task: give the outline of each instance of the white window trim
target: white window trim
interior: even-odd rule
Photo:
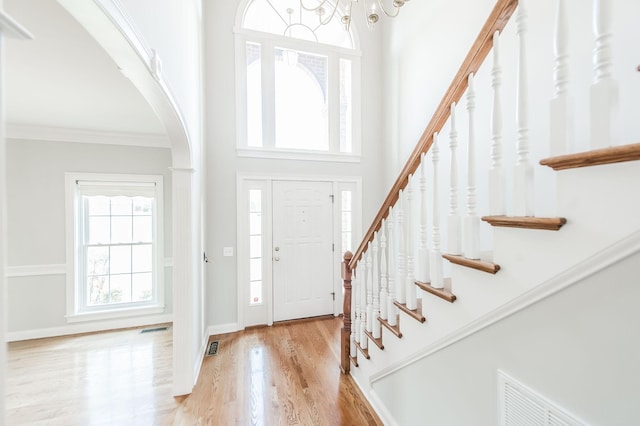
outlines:
[[[237,270],[238,284],[237,289],[238,329],[245,329],[245,313],[250,309],[265,309],[266,324],[270,326],[273,322],[273,302],[272,261],[263,261],[263,304],[250,307],[248,302],[249,298],[248,273],[249,264],[248,227],[248,202],[246,198],[249,189],[261,189],[263,193],[263,223],[272,223],[272,181],[299,181],[332,182],[333,186],[334,202],[333,207],[334,223],[333,237],[335,245],[334,260],[335,270],[340,271],[338,267],[343,260],[344,253],[340,253],[341,229],[341,202],[339,195],[341,190],[353,190],[352,207],[352,230],[354,242],[358,242],[362,235],[362,178],[354,176],[298,175],[285,173],[271,174],[244,172],[238,172],[236,176],[236,195],[238,216],[237,231]],[[265,253],[270,253],[273,245],[271,227],[267,230],[263,230],[263,259]],[[342,294],[343,283],[338,272],[334,276],[334,291],[338,294]],[[341,297],[336,297],[334,304],[334,315],[338,315],[343,309]]]
[[[164,199],[163,176],[159,175],[109,174],[67,172],[65,176],[65,206],[66,228],[66,269],[67,273],[66,292],[66,318],[69,323],[75,322],[103,320],[136,316],[159,314],[164,312],[164,262]],[[107,308],[103,311],[77,311],[79,300],[78,290],[76,284],[80,278],[80,268],[76,254],[79,249],[77,223],[78,208],[77,185],[77,180],[112,182],[137,182],[154,183],[156,187],[156,222],[155,239],[156,251],[153,261],[153,268],[155,276],[155,282],[156,298],[155,303],[142,305],[136,304],[130,307]]]
[[[234,30],[235,35],[236,81],[236,143],[238,156],[245,157],[304,160],[315,161],[332,161],[359,162],[361,153],[361,129],[362,125],[361,100],[361,52],[357,49],[350,49],[249,30],[237,26]],[[262,47],[262,53],[271,52],[277,47],[323,55],[328,57],[330,72],[329,78],[337,78],[339,59],[347,59],[352,61],[352,152],[344,153],[339,151],[339,135],[336,143],[336,137],[339,133],[335,118],[329,120],[329,130],[330,134],[329,151],[289,150],[269,146],[269,140],[266,147],[248,147],[247,142],[247,136],[246,47],[247,42],[259,43]],[[329,83],[330,100],[339,98],[339,84]],[[266,117],[267,123],[262,125],[267,127],[266,133],[275,134],[273,117]],[[329,107],[330,115],[335,108],[331,102]],[[262,63],[266,60],[272,62],[272,58],[264,57]],[[273,108],[267,108],[267,113]],[[334,146],[337,142],[337,150]]]

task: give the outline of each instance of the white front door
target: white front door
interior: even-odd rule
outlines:
[[[273,245],[272,250],[273,276],[273,313],[275,321],[333,314],[333,270],[333,231],[332,182],[283,181],[273,181]]]

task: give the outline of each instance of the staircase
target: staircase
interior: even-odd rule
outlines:
[[[572,292],[587,292],[591,283],[603,293],[615,292],[616,286],[603,278],[623,267],[633,271],[640,248],[640,200],[636,183],[640,181],[640,143],[613,146],[611,138],[617,85],[611,70],[612,28],[610,18],[614,1],[594,0],[593,82],[590,89],[590,150],[570,153],[573,104],[569,93],[568,2],[559,0],[549,13],[556,13],[554,94],[548,105],[529,106],[527,64],[527,3],[512,0],[499,0],[355,253],[345,253],[342,271],[345,289],[341,371],[352,375],[386,424],[497,424],[510,424],[508,411],[495,389],[468,384],[447,359],[465,359],[463,369],[477,362],[472,354],[462,354],[462,347],[490,332],[516,322],[535,309],[541,309]],[[515,25],[518,69],[514,94],[516,111],[515,164],[505,165],[503,128],[501,38],[507,25]],[[536,163],[531,159],[529,117],[532,113],[550,115],[549,152],[554,155]],[[477,123],[476,75],[490,65],[490,123]],[[620,424],[639,421],[632,397],[618,397],[617,391],[610,393]],[[555,195],[557,215],[535,216],[535,195],[539,190]],[[583,330],[556,318],[557,309],[538,321],[539,326],[567,330],[567,341]],[[588,402],[578,401],[571,407],[591,422],[613,423],[613,413],[591,413]],[[609,315],[601,323],[617,323],[618,308],[596,294],[585,300]],[[505,365],[517,369],[518,361],[510,363],[502,351],[495,366],[489,360],[466,371],[469,378],[490,364],[492,374]],[[628,323],[640,324],[640,315],[627,313],[631,306],[621,302],[622,328]],[[490,143],[477,139],[476,128],[482,124],[490,127]],[[640,354],[634,345],[620,359],[620,370],[628,368],[624,361]],[[548,187],[539,187],[534,174],[554,174]],[[575,383],[558,375],[558,389],[570,389]],[[565,315],[581,317],[580,307],[568,306]],[[594,334],[604,339],[617,333],[600,330],[596,324]],[[553,399],[572,405],[571,398],[559,392]],[[553,368],[531,374],[530,382],[546,375]],[[487,168],[478,170],[479,156],[486,156]],[[474,386],[492,397],[469,393]],[[639,292],[630,286],[628,294],[618,294],[623,298]],[[606,407],[608,389],[598,401]],[[458,164],[464,155],[466,170],[460,171]],[[463,132],[459,123],[461,114],[466,114]],[[524,424],[542,424],[525,417]],[[534,327],[522,331],[523,336],[533,333]],[[487,211],[480,217],[479,205]],[[466,202],[459,208],[462,194]],[[454,406],[462,413],[451,413]]]

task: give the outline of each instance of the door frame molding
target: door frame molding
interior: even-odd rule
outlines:
[[[336,267],[333,272],[340,272],[338,266],[342,260],[343,254],[340,249],[341,231],[340,201],[338,197],[339,191],[349,189],[353,191],[352,224],[352,232],[354,237],[362,235],[362,180],[360,176],[306,175],[287,173],[267,173],[237,172],[236,176],[237,228],[237,249],[236,253],[237,277],[237,322],[239,331],[245,328],[245,315],[248,308],[248,273],[249,265],[248,258],[249,250],[247,238],[248,230],[247,222],[248,206],[245,195],[249,189],[261,186],[263,191],[263,213],[266,217],[263,223],[272,224],[272,185],[273,181],[291,181],[328,182],[332,183],[334,197],[333,210],[333,239],[336,245],[336,249],[333,255],[333,260]],[[263,261],[263,298],[266,310],[266,325],[273,325],[273,296],[272,263]],[[268,229],[263,229],[263,237],[268,243],[263,242],[263,246],[273,246],[272,225],[268,225]],[[338,273],[334,273],[333,288],[337,295],[342,295],[342,282]],[[336,297],[333,306],[333,312],[336,317],[342,310],[342,297]],[[263,259],[272,252],[263,250]],[[252,183],[261,183],[253,186]]]

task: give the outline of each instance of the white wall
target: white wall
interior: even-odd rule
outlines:
[[[54,269],[66,264],[65,195],[64,172],[91,172],[145,174],[158,174],[164,176],[164,222],[165,258],[171,258],[172,253],[171,222],[171,153],[170,149],[133,147],[108,145],[12,140],[7,143],[7,181],[8,225],[7,234],[9,275],[8,284],[8,328],[11,333],[21,333],[50,328],[67,327],[66,315],[66,276],[63,272],[50,275],[11,277],[11,271],[18,267],[26,267],[31,270],[43,265],[52,265]],[[165,269],[165,314],[172,313],[172,298],[171,269]]]
[[[497,425],[497,370],[500,369],[590,424],[627,425],[640,423],[640,408],[637,403],[640,399],[640,346],[636,338],[640,333],[640,315],[636,306],[639,296],[640,254],[637,253],[571,287],[422,360],[411,366],[373,384],[374,391],[386,402],[392,415],[399,424],[476,425]]]
[[[208,295],[207,302],[209,325],[233,324],[237,321],[236,302],[237,296],[236,257],[222,257],[223,246],[236,247],[236,172],[285,173],[300,175],[318,175],[361,176],[363,184],[363,223],[369,224],[382,201],[380,164],[381,160],[381,129],[379,123],[382,101],[378,70],[381,66],[378,50],[380,33],[359,29],[362,53],[362,101],[363,111],[362,160],[360,164],[333,163],[326,162],[240,158],[236,157],[235,112],[235,71],[233,27],[239,0],[227,1],[208,1],[204,3],[205,29],[207,151],[206,166],[208,174],[207,201],[208,250],[210,262],[208,266]]]

